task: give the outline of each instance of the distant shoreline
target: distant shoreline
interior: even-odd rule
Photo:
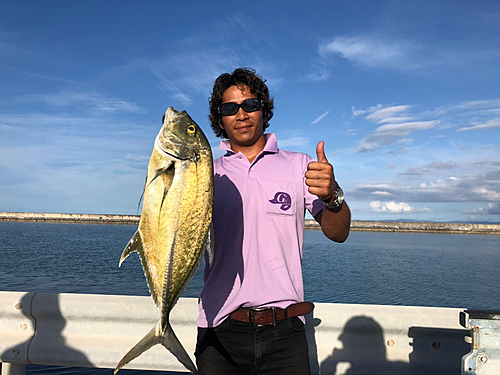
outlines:
[[[351,223],[351,230],[356,231],[410,232],[435,233],[488,234],[500,235],[500,224],[453,223],[419,222],[383,221],[361,221],[353,220]],[[141,215],[122,215],[100,214],[76,214],[54,213],[8,212],[0,212],[0,221],[46,222],[92,224],[138,225]],[[306,229],[316,230],[321,229],[315,220],[306,220],[305,225]]]

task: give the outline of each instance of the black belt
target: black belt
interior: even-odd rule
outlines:
[[[275,326],[281,321],[287,318],[295,317],[305,315],[311,312],[314,308],[314,304],[310,302],[303,302],[299,303],[293,304],[284,309],[274,307],[264,308],[241,308],[237,310],[230,315],[230,318],[237,321],[251,323],[256,326],[272,325]]]

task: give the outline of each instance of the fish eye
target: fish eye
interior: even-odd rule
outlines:
[[[196,131],[196,129],[194,125],[189,125],[187,128],[187,132],[190,134],[194,134]]]

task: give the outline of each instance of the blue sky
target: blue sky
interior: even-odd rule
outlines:
[[[209,94],[216,76],[240,66],[253,67],[266,79],[277,107],[269,129],[277,135],[280,147],[314,155],[317,142],[325,140],[325,149],[356,220],[500,221],[500,3],[496,1],[192,1],[1,1],[0,6],[0,211],[136,214],[155,135],[160,130],[162,113],[170,106],[190,113],[207,134],[216,156],[220,156],[219,141],[212,133],[207,120]]]

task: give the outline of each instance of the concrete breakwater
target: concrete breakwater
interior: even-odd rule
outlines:
[[[351,230],[358,231],[410,232],[445,233],[480,234],[500,234],[500,224],[453,223],[419,222],[377,221],[359,221],[353,220],[351,223]],[[77,223],[136,225],[139,223],[140,215],[87,214],[45,213],[15,212],[0,212],[0,221],[19,221],[42,222]],[[319,224],[314,220],[306,220],[305,225],[305,229],[320,229]]]
[[[109,224],[136,225],[139,223],[140,215],[123,215],[101,214],[79,214],[57,213],[41,213],[19,212],[0,212],[0,221],[19,221],[42,222],[78,223],[97,224]]]
[[[500,234],[500,225],[498,224],[461,223],[447,223],[425,222],[382,222],[378,221],[368,222],[361,221],[356,223],[354,227],[350,227],[354,230],[367,230],[390,231],[421,232],[461,233],[482,234]],[[369,226],[372,229],[364,229]]]
[[[488,234],[500,235],[500,224],[488,224],[466,223],[449,223],[427,222],[409,222],[387,221],[359,221],[353,220],[350,227],[352,231],[371,231],[394,232],[412,232],[435,233]],[[306,229],[320,229],[319,224],[313,220],[306,220]]]

